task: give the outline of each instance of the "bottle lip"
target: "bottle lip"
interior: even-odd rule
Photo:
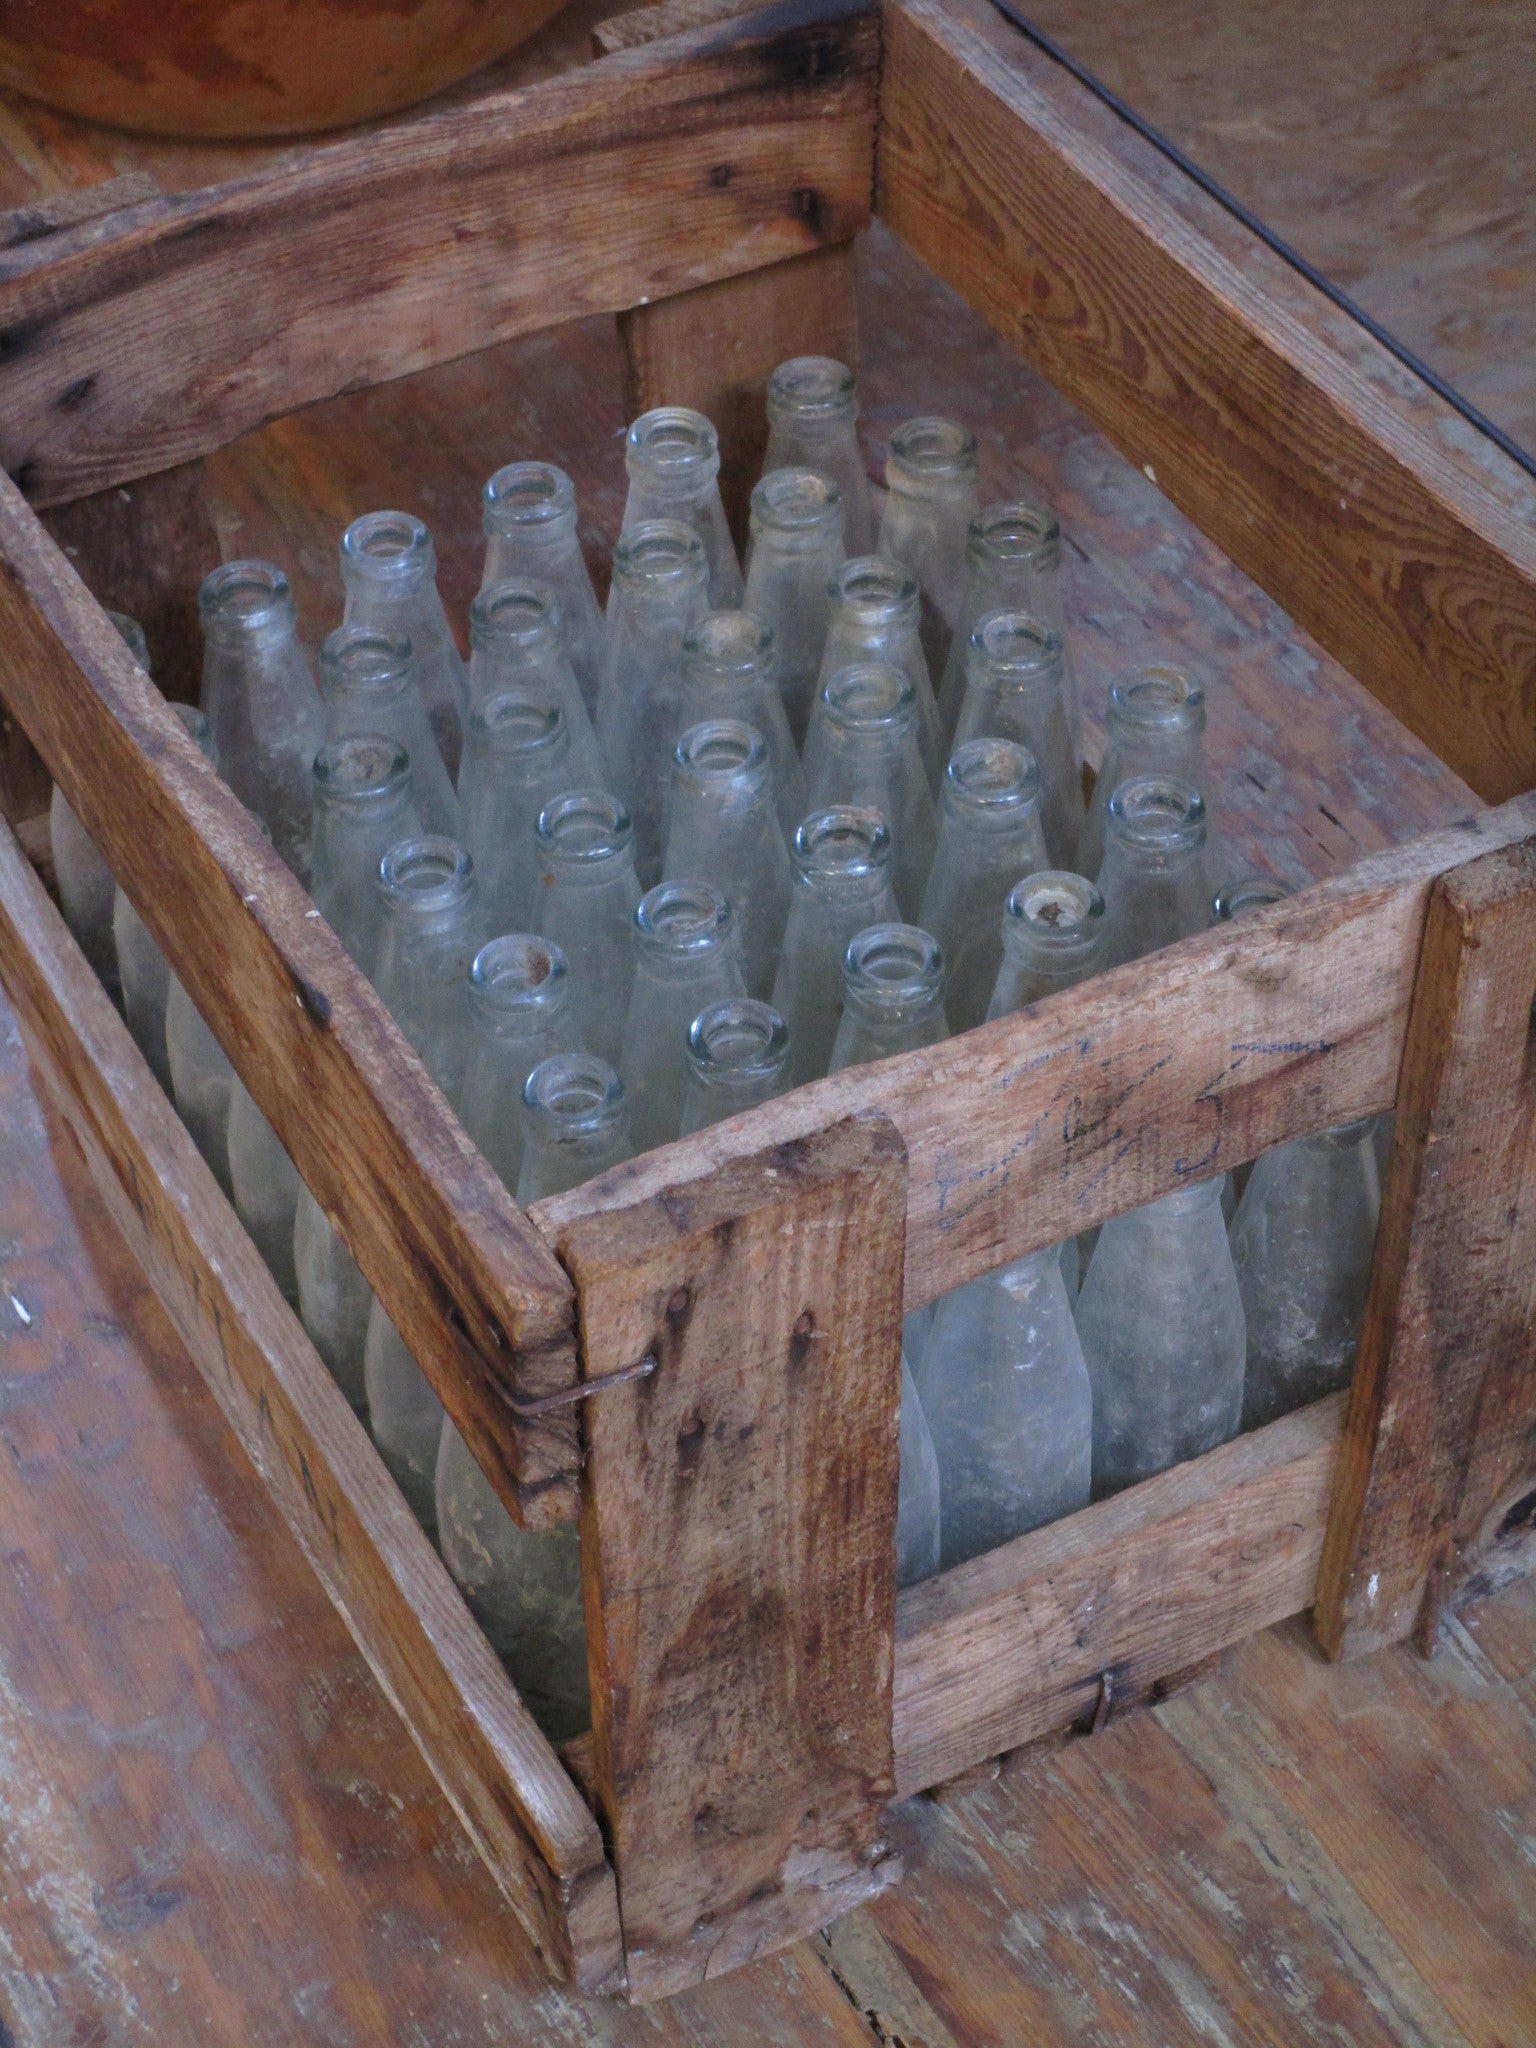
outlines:
[[[682,665],[685,681],[732,681],[763,676],[772,670],[775,653],[773,629],[748,610],[710,610],[686,633],[682,646]]]
[[[987,689],[1038,690],[1058,685],[1063,671],[1063,641],[1059,631],[1034,614],[1019,607],[998,607],[980,616],[969,634],[966,659],[967,680]]]
[[[574,522],[577,508],[574,482],[564,470],[541,461],[518,461],[499,468],[485,483],[482,493],[482,527],[488,536],[544,529]]]
[[[514,690],[493,693],[471,707],[468,726],[471,746],[483,748],[501,760],[535,755],[556,757],[570,744],[567,724],[562,710]]]
[[[852,558],[843,563],[828,582],[828,595],[835,609],[859,625],[914,624],[920,607],[919,587],[911,572],[891,558],[879,554]]]
[[[503,580],[480,591],[470,605],[470,635],[473,648],[518,649],[549,641],[558,634],[562,615],[558,599],[551,587],[534,579],[519,578]]]
[[[644,957],[689,962],[716,954],[732,942],[734,920],[726,896],[709,883],[684,879],[659,883],[644,895],[632,918],[637,947]]]
[[[851,740],[872,738],[902,739],[916,729],[916,697],[909,677],[893,664],[871,661],[848,664],[832,672],[819,691],[822,713],[835,733]]]
[[[457,908],[468,902],[474,885],[473,861],[463,845],[439,835],[424,835],[400,841],[386,851],[379,864],[378,887],[387,916],[426,916]]]
[[[489,1017],[514,1019],[531,1015],[542,1016],[562,1006],[569,996],[569,967],[564,951],[550,940],[520,932],[493,938],[476,954],[468,977],[473,1008]]]
[[[1110,684],[1108,722],[1113,727],[1142,734],[1196,734],[1204,731],[1206,715],[1203,685],[1188,670],[1170,663],[1148,663],[1119,674]]]
[[[435,572],[435,554],[431,534],[425,523],[415,515],[387,509],[365,514],[348,525],[340,541],[340,557],[343,576],[401,585],[415,584]]]
[[[1289,899],[1296,893],[1294,886],[1272,875],[1254,872],[1229,881],[1217,891],[1212,902],[1212,924],[1223,924],[1236,922],[1259,910]]]
[[[1170,776],[1146,774],[1124,780],[1110,795],[1107,813],[1107,830],[1116,841],[1142,852],[1165,853],[1191,853],[1203,846],[1206,835],[1206,811],[1202,797],[1193,785]]]
[[[769,532],[776,535],[819,536],[835,527],[841,535],[844,517],[842,494],[835,481],[813,470],[790,467],[767,471],[751,491],[750,523],[753,533]]]
[[[367,732],[349,734],[324,742],[315,755],[312,769],[316,800],[325,806],[365,804],[409,790],[411,777],[407,750],[390,736]]]
[[[1038,814],[1041,802],[1041,776],[1034,753],[1022,744],[998,737],[985,736],[968,741],[955,750],[945,770],[942,795],[946,812],[961,814],[971,823],[1014,828]]]
[[[866,806],[833,805],[812,813],[796,828],[791,850],[797,875],[806,882],[876,879],[889,876],[891,861],[891,834],[879,811]]]
[[[892,489],[913,491],[926,495],[974,489],[978,469],[977,437],[960,423],[941,416],[920,416],[904,422],[893,431],[887,445],[886,481]]]
[[[845,950],[842,967],[844,997],[858,1006],[885,1010],[898,1009],[919,1001],[937,1000],[943,993],[945,965],[941,944],[924,929],[900,922],[886,922],[867,927],[855,934]]]
[[[740,783],[755,788],[766,782],[769,772],[766,743],[757,729],[737,719],[701,720],[685,731],[675,748],[673,758],[677,772],[707,790],[722,791]]]
[[[627,853],[633,845],[633,826],[629,812],[617,798],[603,790],[583,789],[562,793],[542,809],[537,822],[536,835],[542,854],[553,862],[576,868],[596,865]]]
[[[364,691],[385,698],[397,695],[414,682],[415,654],[409,637],[370,626],[344,623],[326,636],[320,654],[321,677],[324,690]]]
[[[749,997],[731,997],[710,1004],[693,1019],[687,1033],[687,1053],[690,1068],[702,1084],[767,1082],[776,1079],[787,1063],[790,1044],[788,1028],[780,1013],[767,1003]]]
[[[641,415],[630,425],[626,437],[626,469],[630,477],[683,489],[701,489],[715,478],[720,466],[719,442],[715,427],[703,414],[689,407],[657,407]]]
[[[174,701],[168,706],[187,735],[211,764],[215,759],[214,741],[211,721],[200,708],[183,702]]]
[[[1032,945],[1072,950],[1096,942],[1105,930],[1106,906],[1104,897],[1094,882],[1070,870],[1039,870],[1021,879],[1010,892],[1005,903],[1004,932],[1026,937]]]
[[[619,1075],[606,1061],[585,1052],[568,1052],[552,1056],[531,1069],[522,1089],[522,1102],[526,1119],[547,1138],[570,1140],[611,1131],[625,1114],[625,1091]]]
[[[837,420],[853,416],[857,407],[858,381],[854,372],[838,360],[821,356],[801,356],[780,363],[769,376],[767,387],[767,405],[769,420]]]
[[[150,662],[146,639],[142,625],[130,615],[107,608],[106,615],[134,658],[138,666],[147,674],[150,670]]]
[[[199,588],[198,600],[201,625],[206,636],[237,636],[274,624],[291,625],[295,616],[290,580],[278,566],[252,558],[224,563],[207,575]]]
[[[968,559],[976,566],[998,563],[1030,563],[1044,570],[1058,565],[1060,550],[1060,525],[1054,512],[1045,503],[1022,499],[1002,502],[983,508],[970,523],[967,540]]]
[[[701,537],[691,526],[671,518],[641,521],[621,532],[613,550],[612,571],[613,581],[627,593],[671,595],[678,589],[707,584],[707,562]]]

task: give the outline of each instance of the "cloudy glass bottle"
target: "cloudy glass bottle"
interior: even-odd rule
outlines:
[[[1204,864],[1206,821],[1204,803],[1195,787],[1167,776],[1150,774],[1132,778],[1114,791],[1107,810],[1105,855],[1097,878],[1108,909],[1107,967],[1145,956],[1207,927],[1208,890]]]
[[[940,719],[947,738],[953,740],[967,684],[967,658],[971,632],[984,614],[997,610],[1026,613],[1062,638],[1063,694],[1074,760],[1081,752],[1080,708],[1072,661],[1066,640],[1060,585],[1060,528],[1054,513],[1045,505],[1021,500],[996,504],[981,510],[971,522],[966,543],[964,580],[955,626],[938,689]]]
[[[916,1583],[939,1569],[941,1547],[939,1470],[934,1445],[907,1355],[903,1352],[900,1371],[899,1449],[899,1478],[896,1539],[896,1580],[898,1588]]]
[[[287,1152],[238,1075],[232,1076],[229,1102],[227,1140],[230,1181],[236,1211],[284,1297],[297,1307],[299,1298],[293,1243],[301,1179]]]
[[[769,469],[752,492],[750,519],[751,545],[743,607],[771,628],[779,659],[779,687],[795,746],[803,744],[818,680],[830,618],[829,584],[844,559],[844,512],[838,486],[809,468]]]
[[[737,954],[734,919],[726,898],[709,883],[685,880],[660,884],[644,897],[634,916],[635,976],[619,1063],[629,1107],[631,1137],[637,1153],[673,1140],[679,1133],[688,1084],[687,1033],[693,1018],[713,1001],[746,993]]]
[[[738,720],[713,720],[689,728],[677,745],[668,804],[664,881],[708,881],[732,905],[741,970],[748,994],[764,998],[772,987],[789,906],[790,886],[789,856],[773,807],[767,750],[759,731]]]
[[[776,367],[767,385],[768,440],[764,461],[764,477],[776,470],[795,469],[816,472],[837,490],[843,506],[846,548],[853,554],[869,554],[876,546],[876,526],[870,489],[857,434],[858,390],[856,375],[843,364],[826,357],[795,357]]]
[[[905,565],[917,579],[922,596],[922,639],[931,674],[941,677],[961,608],[969,528],[977,513],[977,442],[968,429],[948,419],[926,416],[907,421],[894,430],[888,444],[886,466],[887,499],[881,525],[879,552]]]
[[[1081,830],[1074,864],[1081,872],[1097,874],[1105,849],[1108,800],[1123,782],[1142,774],[1159,774],[1202,790],[1205,785],[1204,739],[1206,712],[1204,688],[1190,672],[1168,664],[1151,664],[1125,672],[1109,685],[1104,757]]]
[[[771,1000],[790,1031],[789,1086],[795,1087],[826,1074],[841,1020],[843,956],[851,939],[868,925],[898,922],[899,914],[891,883],[891,836],[879,812],[854,806],[835,806],[810,814],[797,831],[791,852],[792,878],[791,908]]]
[[[473,862],[480,889],[482,928],[496,935],[530,929],[538,913],[542,870],[536,828],[545,805],[582,782],[572,764],[569,728],[560,710],[508,689],[474,704],[468,722],[461,778],[464,842]]]
[[[802,766],[778,687],[777,657],[771,629],[750,612],[712,611],[697,623],[685,637],[681,656],[682,692],[678,733],[703,721],[737,719],[759,731],[767,751],[773,804],[786,842],[807,810]]]
[[[463,1126],[511,1193],[516,1190],[521,1169],[525,1134],[521,1111],[523,1086],[534,1067],[554,1054],[580,1050],[569,969],[564,954],[552,942],[520,933],[496,937],[478,952],[469,974],[468,1049],[458,1107]]]
[[[320,675],[329,739],[354,734],[385,735],[403,747],[410,763],[415,804],[427,830],[454,837],[460,829],[460,804],[431,730],[417,684],[418,666],[409,640],[370,626],[343,625],[328,635],[321,648]]]
[[[1036,760],[1041,780],[1041,822],[1049,859],[1063,868],[1073,861],[1085,821],[1081,778],[1064,689],[1061,639],[1055,630],[1025,612],[1000,610],[982,614],[974,623],[967,640],[966,687],[954,735],[955,748],[981,737],[1009,739],[1027,747]]]
[[[984,738],[964,742],[950,758],[943,787],[943,821],[938,848],[921,905],[920,922],[942,945],[948,969],[947,1007],[951,1028],[958,1034],[984,1021],[1001,964],[1003,910],[1014,883],[1048,865],[1041,825],[1040,776],[1030,750],[1008,739]]]
[[[902,923],[883,923],[864,928],[849,941],[842,964],[842,1013],[828,1066],[829,1073],[940,1043],[949,1036],[945,1005],[946,962],[938,942],[925,930]]]
[[[619,1056],[634,977],[632,919],[643,895],[635,868],[632,825],[623,804],[603,790],[576,790],[552,800],[540,815],[537,830],[541,879],[533,929],[560,947],[569,964],[581,1044],[611,1064]]]
[[[682,520],[698,533],[707,560],[709,602],[715,609],[739,605],[743,590],[741,571],[727,524],[719,487],[720,453],[716,429],[701,413],[685,407],[661,407],[645,413],[630,426],[626,439],[625,457],[629,486],[623,520],[624,531],[651,520]]]
[[[834,671],[821,686],[806,745],[807,803],[815,811],[835,805],[853,805],[877,811],[887,823],[892,843],[892,882],[901,912],[911,919],[918,915],[938,839],[938,818],[919,750],[915,698],[906,673],[888,663],[864,660]]]
[[[916,708],[918,747],[931,789],[936,793],[945,758],[930,673],[919,636],[920,600],[916,579],[905,567],[879,556],[850,559],[836,572],[828,587],[830,618],[817,690],[839,669],[855,664],[882,661],[903,671],[911,684]]]
[[[458,1092],[466,1049],[469,968],[476,951],[479,927],[476,883],[471,859],[460,844],[443,836],[426,835],[391,846],[380,863],[378,885],[383,914],[374,979],[380,997],[436,1085],[452,1100]]]
[[[567,1191],[631,1157],[636,1149],[630,1134],[625,1089],[616,1071],[606,1062],[587,1052],[553,1055],[531,1071],[523,1090],[524,1154],[517,1191],[518,1206],[526,1209],[536,1202]]]
[[[173,1096],[178,1115],[226,1195],[232,1194],[228,1149],[228,1119],[235,1070],[178,977],[172,973],[168,990],[165,1033]]]
[[[469,677],[472,705],[509,690],[561,712],[567,726],[576,781],[584,785],[599,774],[599,758],[594,728],[565,645],[559,603],[550,587],[524,581],[504,581],[482,590],[472,603],[470,617],[472,650]]]
[[[786,1025],[769,1004],[749,997],[732,997],[708,1005],[690,1023],[686,1043],[688,1085],[679,1135],[687,1135],[750,1109],[784,1092],[790,1040]]]
[[[467,675],[438,592],[436,554],[430,531],[419,518],[395,510],[365,514],[345,530],[340,545],[340,568],[345,593],[344,622],[409,639],[417,664],[417,686],[449,777],[456,778],[469,697]],[[420,762],[412,762],[419,783],[424,773]]]
[[[509,581],[532,581],[550,588],[557,597],[563,642],[589,715],[595,713],[602,666],[604,632],[602,616],[579,540],[575,490],[569,475],[549,463],[531,461],[513,463],[498,470],[485,485],[482,497],[482,523],[487,545],[481,591]]]
[[[1002,959],[986,1013],[989,1020],[1008,1015],[1034,1002],[1076,985],[1102,970],[1106,954],[1107,920],[1104,900],[1095,883],[1070,871],[1040,870],[1023,878],[1009,893],[1001,921]]]
[[[56,783],[50,795],[50,843],[60,902],[70,929],[96,975],[111,993],[121,986],[126,1000],[127,973],[120,965],[114,938],[115,905],[120,894],[108,865]],[[110,611],[106,614],[141,669],[149,673],[149,658],[142,627],[126,614]],[[159,1004],[160,1073],[164,1082],[163,1023],[164,995]]]

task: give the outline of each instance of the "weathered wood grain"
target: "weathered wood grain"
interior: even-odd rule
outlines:
[[[157,202],[162,197],[153,175],[141,170],[101,181],[48,194],[27,204],[0,212],[0,250],[32,249],[64,231],[110,219],[129,208]]]
[[[882,217],[1158,480],[1159,485],[1485,799],[1499,801],[1536,782],[1536,537],[1500,494],[1451,460],[1391,393],[1406,371],[1370,380],[1285,302],[1293,291],[1266,292],[1256,263],[1239,268],[1156,190],[1165,166],[1139,176],[1130,144],[1100,140],[1101,111],[980,0],[890,0],[885,8],[877,205]]]
[[[1500,1538],[1526,1534],[1536,1492],[1536,837],[1448,873],[1433,890],[1405,1050],[1395,1136],[1344,1448],[1319,1590],[1317,1625],[1322,1642],[1337,1657],[1361,1654],[1418,1629],[1432,1648],[1441,1614]]]
[[[630,1996],[660,1997],[773,1951],[883,1888],[899,1875],[882,1836],[882,1809],[892,1793],[891,1713],[904,1156],[889,1124],[860,1118],[727,1166],[707,1182],[567,1227],[558,1246],[578,1285],[586,1369],[594,1376],[654,1356],[654,1373],[587,1402],[581,1533],[593,1695],[594,1781],[617,1874]]]
[[[659,0],[659,4],[634,8],[627,13],[599,21],[592,30],[592,48],[598,58],[750,12],[762,0]]]

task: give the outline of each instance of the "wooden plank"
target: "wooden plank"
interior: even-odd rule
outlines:
[[[1418,1630],[1432,1648],[1441,1614],[1502,1537],[1525,1535],[1536,1490],[1536,837],[1466,865],[1441,879],[1432,895],[1405,1051],[1395,1140],[1318,1603],[1317,1632],[1333,1656],[1359,1655]]]
[[[1102,133],[1112,119],[981,0],[886,0],[878,175],[878,210],[900,235],[1155,478],[1156,482],[1481,796],[1496,802],[1536,783],[1536,533],[1510,509],[1522,496],[1514,466],[1488,456],[1509,487],[1495,490],[1442,450],[1416,417],[1450,411],[1420,388],[1395,361],[1361,341],[1357,360],[1329,344],[1326,322],[1296,316],[1294,277],[1266,290],[1262,254],[1239,267],[1156,189],[1167,168],[1148,147]]]
[[[595,1822],[514,1690],[342,1396],[277,1289],[115,1011],[7,830],[0,826],[0,971],[35,1063],[59,1112],[76,1137],[106,1208],[134,1251],[219,1405],[509,1902],[555,1966],[588,1990],[612,1988],[621,1972],[615,1889]]]
[[[0,251],[35,246],[67,230],[103,221],[130,208],[158,202],[162,196],[153,175],[141,170],[87,185],[48,194],[25,205],[0,212]]]
[[[586,1369],[596,1376],[653,1355],[654,1373],[587,1402],[581,1536],[593,1691],[594,1781],[618,1877],[629,1992],[642,2000],[666,1995],[779,1948],[877,1892],[900,1875],[882,1836],[882,1809],[892,1793],[891,1713],[904,1156],[895,1132],[879,1118],[847,1120],[802,1142],[771,1148],[681,1192],[569,1225],[558,1245],[579,1287]]]
[[[171,198],[149,218],[100,243],[54,237],[46,265],[0,265],[0,459],[35,503],[52,504],[203,455],[277,414],[586,314],[616,311],[851,237],[869,219],[879,27],[865,0],[779,0],[752,15],[619,54],[569,74],[288,158],[241,181]],[[258,275],[282,275],[280,292],[247,289]]]
[[[1213,1175],[1286,1139],[1393,1103],[1429,890],[1439,873],[1536,830],[1536,797],[1528,797],[1380,855],[1234,927],[1208,932],[938,1047],[835,1076],[601,1176],[582,1189],[536,1206],[532,1220],[554,1240],[569,1219],[686,1186],[724,1161],[813,1131],[843,1116],[878,1109],[900,1130],[909,1158],[906,1276],[908,1310],[1000,1264],[1164,1193],[1195,1175]]]
[[[592,30],[593,54],[599,58],[751,12],[762,0],[660,0],[660,4],[638,8],[597,23]]]
[[[0,608],[5,650],[0,689],[161,945],[512,1510],[537,1519],[569,1515],[574,1506],[575,1428],[571,1409],[520,1423],[505,1396],[566,1389],[577,1378],[570,1283],[458,1126],[368,985],[235,799],[209,768],[9,481],[0,478]]]
[[[894,1711],[898,1792],[911,1794],[1094,1711],[1100,1700],[1111,1710],[1116,1695],[1143,1693],[1152,1681],[1311,1604],[1331,1480],[1343,1423],[1344,1396],[1336,1395],[901,1593],[898,1600]]]

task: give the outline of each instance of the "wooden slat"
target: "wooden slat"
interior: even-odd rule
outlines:
[[[847,1120],[802,1142],[772,1148],[674,1194],[569,1226],[559,1245],[579,1287],[586,1367],[596,1376],[653,1355],[654,1373],[587,1402],[581,1539],[593,1689],[593,1779],[617,1873],[630,1995],[652,1999],[723,1973],[806,1934],[899,1876],[882,1835],[882,1811],[893,1790],[891,1719],[904,1160],[899,1140],[883,1118]]]
[[[219,1405],[514,1910],[555,1967],[589,1990],[611,1988],[621,1970],[615,1889],[595,1823],[508,1680],[337,1387],[318,1358],[7,829],[0,825],[0,972],[38,1073],[85,1155],[92,1181],[141,1263]]]
[[[623,53],[560,77],[304,153],[232,184],[169,199],[149,218],[102,242],[52,238],[48,263],[0,264],[0,460],[36,503],[55,503],[203,455],[275,415],[582,315],[616,311],[850,237],[870,218],[878,31],[866,0],[781,0],[748,16]]]
[[[602,57],[754,11],[762,0],[660,0],[657,5],[636,8],[596,24],[592,31],[592,46],[595,56]]]
[[[570,1282],[461,1131],[374,994],[245,812],[204,761],[12,485],[0,478],[0,690],[133,900],[450,1410],[511,1508],[541,1520],[574,1510],[575,1425],[570,1408],[537,1423],[517,1423],[503,1392],[548,1393],[577,1378]]]
[[[1466,426],[1363,333],[1349,358],[1328,339],[1332,309],[1315,293],[1316,319],[1297,317],[1295,277],[1256,243],[1241,268],[1197,227],[1198,208],[1173,206],[1158,187],[1174,174],[981,0],[886,0],[877,204],[882,218],[1158,481],[1159,486],[1485,799],[1496,802],[1536,783],[1536,534],[1514,508],[1529,490],[1511,464],[1504,493],[1473,476],[1419,424],[1431,418],[1451,445]],[[1483,466],[1491,475],[1503,461],[1491,449]]]
[[[161,194],[154,177],[146,171],[135,171],[121,176],[43,196],[25,205],[0,212],[0,251],[27,249],[36,252],[39,245],[66,231],[110,219],[128,209],[161,203]]]
[[[1433,891],[1406,1046],[1392,1157],[1318,1604],[1318,1634],[1334,1655],[1359,1655],[1418,1630],[1425,1647],[1433,1647],[1441,1614],[1503,1536],[1527,1533],[1536,1497],[1536,842],[1536,837],[1453,871]]]
[[[533,1210],[533,1221],[553,1239],[568,1220],[687,1184],[725,1160],[815,1130],[844,1115],[878,1109],[899,1128],[909,1159],[905,1305],[910,1309],[985,1271],[1166,1192],[1195,1175],[1213,1175],[1295,1134],[1386,1108],[1393,1102],[1429,889],[1440,872],[1536,831],[1536,797],[1528,797],[1360,863],[1351,871],[1236,926],[1203,934],[942,1046],[836,1076],[640,1159]]]
[[[1311,1604],[1345,1399],[1336,1395],[902,1593],[898,1598],[895,1715],[898,1792],[907,1795],[1062,1726],[1115,1701]]]

